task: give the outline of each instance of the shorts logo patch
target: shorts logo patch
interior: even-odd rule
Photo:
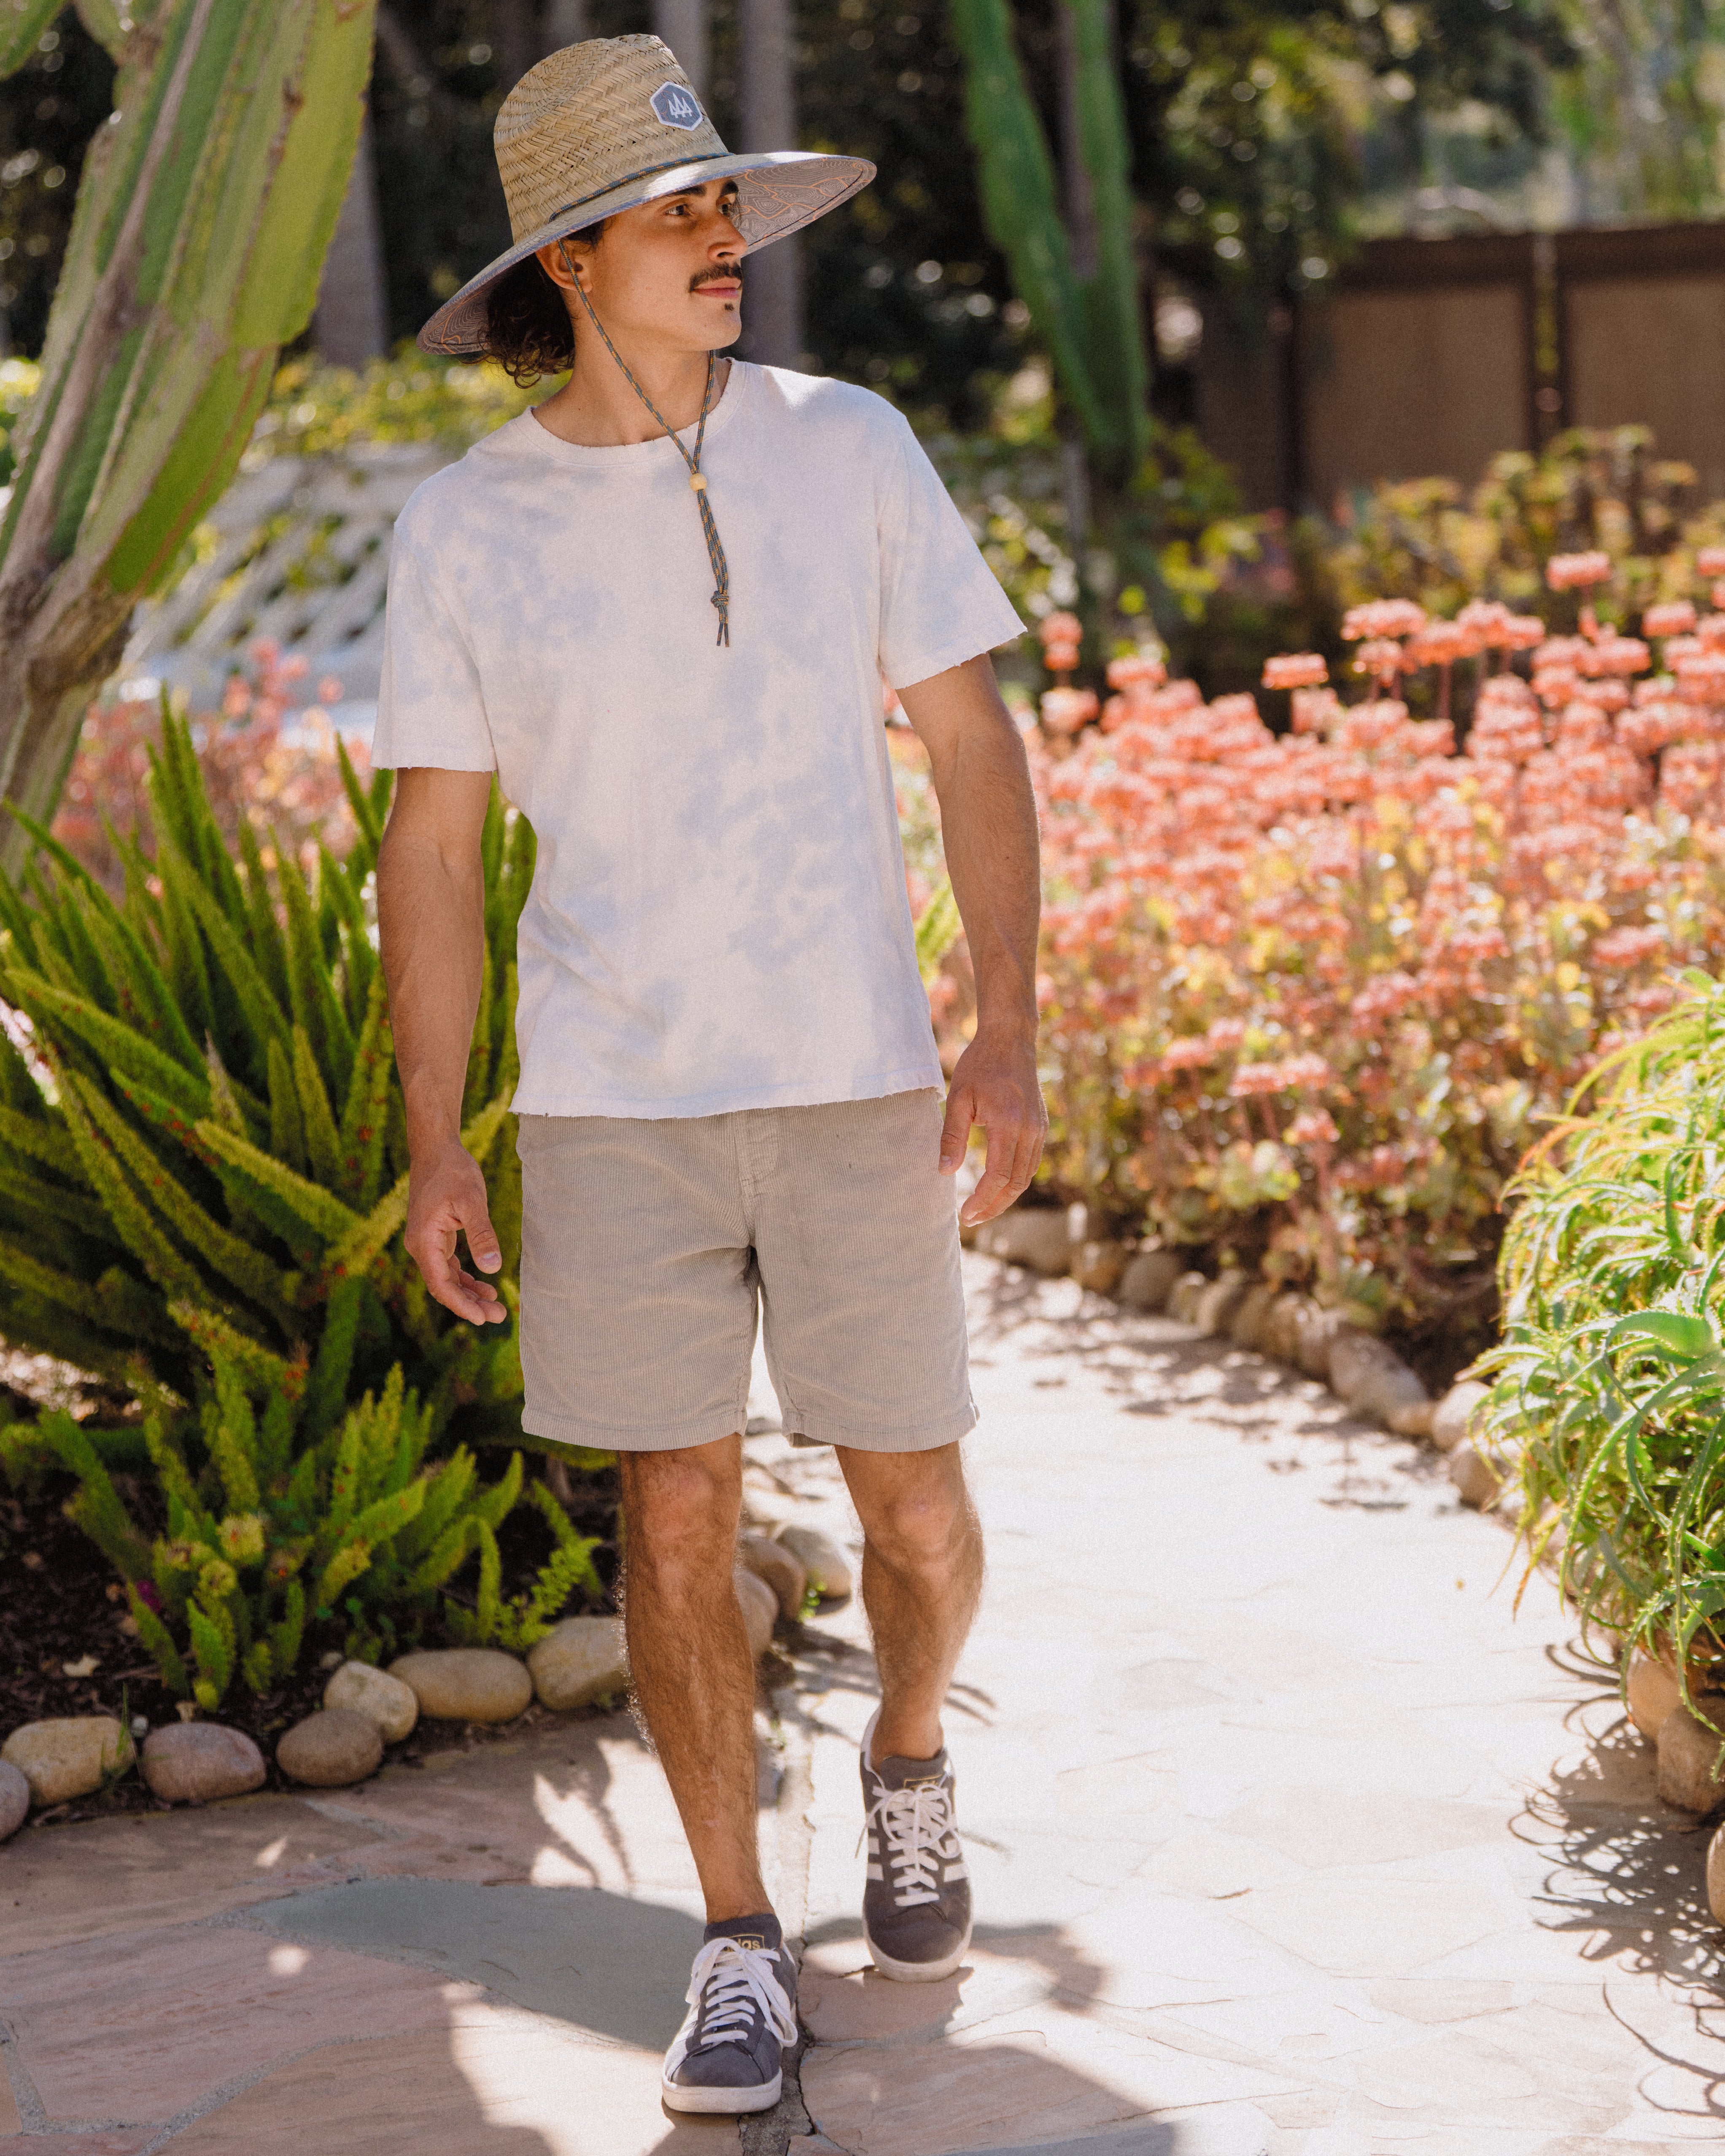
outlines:
[[[701,108],[692,93],[683,85],[668,80],[651,96],[650,104],[655,115],[665,125],[691,131],[701,124],[704,117]]]

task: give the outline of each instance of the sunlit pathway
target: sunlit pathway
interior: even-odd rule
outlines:
[[[902,2156],[1651,2156],[1721,2140],[1719,1951],[1700,1887],[1705,1837],[1654,1798],[1651,1759],[1572,1645],[1550,1588],[1536,1581],[1515,1620],[1504,1529],[1458,1509],[1428,1455],[1349,1423],[1321,1389],[1162,1321],[1121,1318],[1065,1283],[1033,1286],[978,1260],[976,1482],[991,1543],[989,1594],[949,1722],[980,1917],[971,1964],[947,1985],[892,1987],[865,1973],[856,1918],[861,1879],[855,1744],[873,1701],[854,1609],[810,1626],[762,1723],[762,1839],[778,1906],[806,1938],[801,2107],[748,2127],[669,2118],[655,2078],[699,1930],[693,1879],[658,1769],[624,1717],[545,1720],[350,1790],[23,1834],[0,1852],[1,2156],[678,2156],[731,2150]],[[755,1440],[751,1505],[852,1531],[829,1455]]]
[[[807,2109],[834,2146],[864,2156],[1034,2148],[1045,2156],[1609,2156],[1718,2143],[1725,2132],[1720,1945],[1701,1887],[1706,1836],[1657,1803],[1651,1759],[1605,1686],[1577,1659],[1553,1589],[1536,1579],[1513,1620],[1508,1533],[1458,1507],[1431,1454],[1353,1424],[1322,1389],[1161,1321],[1122,1320],[1067,1283],[1034,1286],[978,1265],[976,1481],[992,1553],[988,1598],[950,1727],[980,1919],[971,1974],[923,1994],[864,1975],[855,1910],[855,1747],[868,1703],[841,1686],[814,1701],[814,1846],[803,2014],[818,2043],[801,2073]]]

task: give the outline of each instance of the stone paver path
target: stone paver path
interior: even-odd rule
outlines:
[[[974,1954],[950,1984],[895,1987],[872,1975],[860,1945],[856,1744],[874,1697],[855,1609],[819,1619],[762,1727],[762,1845],[780,1911],[803,1938],[802,2100],[754,2124],[675,2120],[659,2106],[655,2074],[699,1935],[699,1898],[661,1776],[626,1718],[553,1719],[344,1791],[24,1833],[0,1853],[0,2153],[6,2156],[1672,2156],[1725,2140],[1725,1994],[1702,1881],[1706,1835],[1657,1803],[1651,1762],[1542,1579],[1516,1616],[1505,1529],[1459,1509],[1430,1454],[1352,1423],[1322,1389],[1161,1320],[1125,1319],[1065,1283],[1039,1286],[973,1261],[980,1430],[971,1457],[992,1554],[988,1599],[948,1718],[979,1915]],[[829,1455],[751,1440],[750,1504],[855,1532]]]

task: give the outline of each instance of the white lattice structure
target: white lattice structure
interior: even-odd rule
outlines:
[[[187,692],[195,708],[214,709],[224,683],[255,639],[265,636],[307,663],[295,701],[316,701],[319,680],[332,675],[343,685],[337,721],[368,732],[378,689],[389,546],[394,521],[416,485],[456,454],[440,444],[369,444],[316,459],[283,456],[236,479],[205,520],[216,543],[166,598],[140,607],[121,669],[123,678],[152,678]]]

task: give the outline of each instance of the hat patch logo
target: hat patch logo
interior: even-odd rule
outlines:
[[[704,117],[701,106],[693,94],[683,85],[667,80],[651,97],[650,105],[656,116],[665,125],[685,131],[691,131],[701,124]]]

